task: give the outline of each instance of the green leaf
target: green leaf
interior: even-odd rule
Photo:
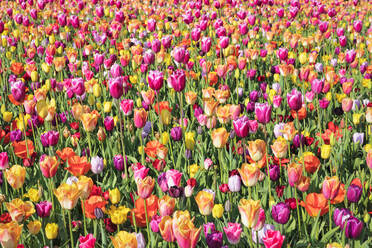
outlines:
[[[322,243],[328,243],[329,239],[333,236],[335,232],[339,230],[340,229],[338,226],[332,229],[323,236],[321,240]]]

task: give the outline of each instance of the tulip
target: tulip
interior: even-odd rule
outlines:
[[[66,183],[62,183],[57,189],[54,189],[54,193],[60,203],[62,208],[66,209],[71,210],[76,206],[78,200],[81,195],[82,191],[78,188],[78,184],[74,183],[70,185]]]
[[[226,144],[228,139],[229,135],[224,127],[220,128],[219,128],[212,131],[211,136],[213,143],[213,145],[217,148],[221,148],[225,147]]]
[[[105,117],[104,121],[104,125],[107,131],[109,131],[113,130],[115,124],[114,121],[113,117],[109,116],[108,116],[106,117]]]
[[[206,242],[209,248],[216,247],[222,247],[223,239],[223,233],[221,232],[215,232],[211,233],[208,233],[206,236]]]
[[[41,203],[36,204],[36,211],[38,216],[42,218],[49,217],[52,209],[52,205],[51,202],[45,201],[39,202]]]
[[[190,217],[189,211],[185,210],[187,211],[176,211],[173,215],[173,224],[172,222],[174,236],[180,248],[195,248],[199,238],[201,230],[201,226],[199,229],[195,228],[195,227]]]
[[[211,214],[212,212],[213,207],[214,203],[214,192],[213,192],[206,190],[202,190],[201,192],[200,190],[195,198],[195,200],[198,206],[199,210],[201,214],[206,216]]]
[[[352,216],[347,219],[346,224],[345,234],[347,238],[356,239],[359,237],[362,231],[364,226],[363,222],[358,219],[355,217]]]
[[[281,159],[285,157],[287,153],[287,149],[288,147],[287,143],[285,139],[281,137],[278,138],[278,139],[274,141],[273,145],[271,147],[274,154],[277,158]]]
[[[225,36],[224,37],[220,37],[219,44],[222,49],[225,49],[229,44],[229,38]]]
[[[10,184],[13,189],[18,189],[22,187],[24,183],[26,175],[26,169],[23,167],[19,165],[15,165],[5,171],[5,178],[6,178],[8,183]]]
[[[31,234],[36,235],[38,234],[41,228],[41,222],[37,220],[36,221],[32,221],[28,223],[27,227],[28,229]]]
[[[112,204],[116,204],[120,202],[121,197],[120,192],[118,189],[119,188],[113,188],[115,189],[110,190],[112,189],[109,189],[109,197],[110,201]]]
[[[184,47],[177,47],[172,51],[172,55],[176,62],[178,63],[182,63],[184,60],[186,51]]]
[[[11,92],[14,99],[18,102],[22,102],[24,100],[26,93],[26,88],[25,84],[21,81],[20,80],[11,84]]]
[[[12,221],[8,223],[0,223],[0,242],[4,248],[14,248],[18,246],[19,241],[22,231],[22,229],[23,225],[19,225],[16,221]]]
[[[58,169],[59,164],[57,158],[54,156],[42,156],[40,160],[40,169],[43,175],[47,178],[53,178],[56,173]]]
[[[95,156],[91,158],[91,171],[95,174],[99,174],[103,171],[104,165],[104,160],[98,156]]]
[[[302,97],[301,92],[300,92],[295,89],[294,89],[289,93],[287,95],[287,102],[289,106],[292,110],[298,111],[302,106]]]
[[[119,154],[120,155],[115,155],[113,159],[113,161],[115,168],[119,171],[123,171],[124,169],[124,160],[123,156]]]
[[[343,98],[342,101],[342,110],[345,112],[347,112],[351,111],[353,104],[353,100],[350,98]]]
[[[148,115],[144,108],[140,108],[142,109],[135,109],[134,114],[134,123],[137,128],[143,128],[145,126],[147,119],[147,115]]]
[[[332,177],[326,177],[324,181],[323,180],[322,192],[325,198],[329,200],[332,200],[337,196],[341,185],[339,180],[338,177],[334,176]]]
[[[261,140],[262,139],[258,139],[254,141],[248,141],[248,150],[251,158],[256,162],[262,159],[262,158],[265,154],[266,150],[266,145],[265,141]]]
[[[174,210],[175,204],[175,198],[172,198],[167,195],[164,195],[161,199],[160,198],[158,203],[159,207],[159,212],[160,216],[171,216]]]
[[[80,243],[79,248],[94,248],[95,246],[96,238],[92,235],[94,234],[89,233],[89,234],[85,236],[81,236],[79,237],[79,241]]]
[[[271,119],[271,115],[272,107],[267,103],[256,103],[255,106],[255,113],[258,121],[263,124],[267,124]]]
[[[7,152],[1,152],[0,155],[0,171],[5,170],[9,168],[9,160]]]
[[[358,33],[360,33],[363,27],[363,22],[359,20],[355,20],[353,24],[353,26],[354,30]]]
[[[179,70],[174,71],[171,75],[169,79],[172,87],[176,92],[181,92],[185,87],[186,81],[186,77],[185,72],[181,69],[177,69]]]
[[[160,90],[162,88],[163,84],[164,76],[163,77],[163,72],[157,71],[150,71],[148,77],[148,79],[149,87],[154,90]]]
[[[228,187],[231,192],[239,192],[241,187],[241,180],[239,175],[232,175],[234,176],[230,176],[228,180]]]
[[[282,247],[283,242],[285,238],[285,236],[281,235],[280,231],[267,230],[265,237],[262,238],[263,244],[264,242],[265,247],[278,247],[278,248]]]
[[[238,171],[242,180],[244,185],[248,187],[251,187],[257,184],[258,180],[260,176],[261,172],[259,168],[256,164],[256,163],[249,164],[247,163],[243,163],[241,169],[238,168]]]
[[[241,225],[238,223],[233,223],[229,222],[227,227],[223,227],[225,233],[229,243],[233,245],[239,244],[242,231]]]
[[[137,183],[137,188],[138,188],[137,192],[139,196],[143,199],[144,199],[148,198],[151,194],[155,185],[155,180],[149,176],[148,176],[143,179],[139,179]]]
[[[118,78],[110,79],[109,82],[109,89],[111,96],[115,98],[115,99],[119,99],[123,94],[123,79],[120,77],[116,77]]]
[[[163,216],[158,226],[158,228],[163,239],[167,242],[174,242],[175,240],[172,224],[173,224],[172,218],[169,216]]]
[[[272,207],[272,216],[275,221],[280,224],[285,224],[288,222],[290,215],[290,210],[289,206],[285,203],[282,202],[277,204]]]
[[[171,129],[171,133],[170,134],[173,140],[176,141],[180,141],[182,138],[182,128],[180,127],[175,127]]]
[[[204,53],[208,53],[211,47],[212,43],[212,41],[210,37],[203,37],[201,40],[201,49]]]
[[[362,194],[362,188],[359,186],[355,184],[351,184],[348,189],[347,192],[347,198],[349,202],[357,203],[360,199]]]
[[[45,232],[47,239],[48,239],[52,240],[57,238],[58,234],[59,227],[58,226],[56,223],[48,223],[45,228]]]
[[[233,124],[235,132],[238,137],[243,138],[247,136],[249,131],[249,120],[247,116],[243,116],[233,121]]]
[[[5,207],[6,207],[13,221],[21,222],[25,220],[31,216],[35,211],[33,204],[29,201],[25,202],[18,198],[17,198],[15,199],[14,199],[10,202],[5,203]]]
[[[253,228],[257,223],[259,215],[260,204],[260,200],[255,201],[251,199],[248,200],[244,199],[240,199],[238,207],[239,211],[243,225],[247,227],[248,228]]]
[[[318,79],[314,79],[311,83],[312,92],[315,92],[313,93],[318,94],[322,92],[323,86],[323,81]]]
[[[353,140],[354,144],[358,144],[358,142],[361,146],[363,144],[364,140],[364,133],[354,133],[353,136]]]
[[[288,56],[288,50],[285,48],[279,48],[277,52],[277,56],[278,56],[280,60],[286,60]]]
[[[332,147],[330,145],[324,144],[321,147],[321,158],[324,159],[328,159],[330,156],[332,149]]]
[[[352,50],[348,50],[346,53],[345,59],[347,63],[351,64],[353,61],[354,63],[354,61],[356,57],[356,51],[355,53],[354,49]]]
[[[114,248],[120,248],[124,247],[129,248],[136,248],[138,247],[138,243],[137,239],[136,234],[133,233],[129,233],[125,231],[120,231],[113,237],[114,236],[110,236],[111,240],[113,244]]]
[[[297,163],[292,163],[288,165],[288,170],[287,168],[288,174],[288,183],[293,187],[298,183],[302,176],[302,165]]]

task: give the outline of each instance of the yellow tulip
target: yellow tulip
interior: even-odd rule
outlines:
[[[107,113],[111,112],[112,106],[112,102],[104,102],[104,112]]]
[[[214,205],[214,206],[212,210],[212,216],[215,218],[221,218],[223,214],[224,210],[224,206],[223,208],[222,204],[218,204]]]
[[[36,221],[32,221],[28,223],[27,227],[29,231],[31,234],[36,235],[40,232],[41,226],[41,222],[38,220],[34,220]]]
[[[323,144],[321,147],[321,158],[324,159],[328,159],[330,157],[332,148],[330,145]]]
[[[10,122],[11,121],[13,116],[12,112],[5,111],[3,114],[3,120],[6,122]]]
[[[100,97],[101,95],[101,93],[102,91],[100,86],[97,82],[95,85],[94,83],[93,90],[93,95],[96,97]]]
[[[185,137],[185,139],[186,149],[191,150],[193,150],[195,145],[195,141],[194,136],[196,135],[192,132],[186,132]]]
[[[119,192],[118,188],[116,188],[112,190],[110,188],[109,191],[109,198],[112,204],[116,204],[119,203],[119,202],[121,198],[120,191]]]
[[[55,223],[48,223],[45,228],[46,237],[51,240],[56,238],[58,234],[58,230],[59,228],[57,224]]]
[[[26,194],[25,193],[24,197],[28,197],[32,202],[39,202],[41,197],[41,191],[37,189],[31,188],[30,188]]]

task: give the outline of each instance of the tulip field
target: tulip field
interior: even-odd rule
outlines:
[[[0,243],[3,248],[188,248],[201,247],[218,248],[237,247],[246,248],[370,248],[372,243],[372,4],[367,0],[54,0],[0,0]]]

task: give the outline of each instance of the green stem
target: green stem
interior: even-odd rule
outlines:
[[[298,189],[294,188],[295,193],[296,205],[296,209],[297,213],[298,225],[299,235],[301,238],[301,224],[299,210],[297,194],[297,190]]]
[[[68,214],[69,224],[70,235],[71,247],[73,248],[74,246],[74,240],[72,230],[71,214],[71,210],[68,210]]]
[[[145,214],[146,222],[147,234],[148,238],[148,243],[150,243],[150,238],[149,223],[148,219],[147,206],[146,199],[142,199],[144,200],[144,203]]]
[[[87,131],[88,144],[89,148],[89,156],[88,156],[88,152],[87,155],[86,153],[87,157],[91,157],[92,157],[93,153],[92,154],[91,144],[91,140],[90,133],[91,132]]]
[[[331,200],[329,200],[329,231],[333,230],[332,229],[332,211],[331,204]]]
[[[82,198],[81,201],[83,212],[83,217],[84,233],[85,237],[87,234],[86,220],[85,211],[85,206],[84,202],[85,202]]]

